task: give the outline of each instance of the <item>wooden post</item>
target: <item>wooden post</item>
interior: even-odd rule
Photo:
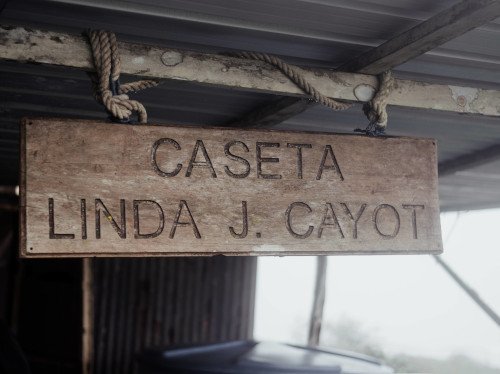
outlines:
[[[82,327],[83,325],[82,334],[82,368],[83,374],[92,374],[93,362],[93,350],[94,346],[93,331],[93,319],[94,315],[93,304],[93,279],[92,258],[85,258],[82,262],[83,269],[82,274]]]
[[[311,315],[309,328],[308,345],[311,347],[315,347],[319,345],[320,336],[322,324],[324,305],[326,293],[326,283],[328,259],[328,256],[318,256],[317,260],[316,277],[314,294],[313,305]]]

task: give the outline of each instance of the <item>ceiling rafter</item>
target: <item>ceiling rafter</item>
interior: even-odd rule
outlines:
[[[349,61],[339,67],[337,71],[356,72],[366,74],[379,74],[384,71],[391,69],[427,52],[453,39],[500,16],[500,0],[464,0],[421,23],[409,30]],[[243,127],[254,126],[260,127],[276,125],[318,104],[310,100],[282,98],[265,105],[248,114],[234,123]]]
[[[458,156],[457,157],[440,163],[438,169],[439,177],[449,176],[461,171],[484,165],[488,163],[496,161],[500,159],[500,144],[496,144],[473,152]]]

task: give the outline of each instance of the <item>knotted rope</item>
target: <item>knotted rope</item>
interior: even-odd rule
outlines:
[[[336,111],[344,110],[350,108],[352,104],[337,101],[322,94],[307,81],[302,73],[295,67],[288,64],[284,61],[277,57],[263,53],[253,52],[235,52],[230,54],[231,56],[262,61],[272,65],[279,69],[281,71],[301,89],[311,97],[311,99]]]
[[[121,122],[129,122],[131,116],[133,112],[137,113],[139,123],[147,123],[147,113],[145,108],[140,102],[130,99],[127,93],[134,92],[147,88],[154,87],[160,83],[155,80],[142,80],[121,85],[119,81],[121,64],[116,37],[114,33],[102,30],[89,30],[87,33],[90,43],[97,77],[93,76],[94,90],[94,95],[99,103],[103,105],[113,118]]]
[[[102,30],[89,30],[87,34],[90,42],[97,78],[92,75],[96,100],[103,105],[113,118],[121,122],[129,122],[131,114],[136,111],[139,123],[147,123],[147,113],[145,107],[139,102],[129,98],[128,93],[156,86],[160,83],[155,80],[142,80],[121,85],[119,81],[121,64],[116,37],[114,33]],[[332,109],[338,111],[350,108],[351,104],[338,101],[324,95],[308,82],[300,70],[277,57],[263,53],[253,52],[234,52],[232,56],[248,59],[263,61],[277,68],[315,101]],[[390,70],[378,76],[379,82],[379,89],[373,98],[363,106],[363,110],[370,122],[365,130],[355,130],[371,135],[383,134],[387,125],[387,114],[386,109],[388,97],[394,83]]]
[[[268,54],[255,52],[235,52],[230,54],[236,57],[262,61],[272,65],[281,71],[300,88],[311,97],[311,99],[336,111],[344,110],[350,108],[352,105],[348,103],[338,101],[326,96],[321,93],[305,79],[304,75],[295,67],[288,64],[279,58]],[[372,99],[364,104],[363,110],[370,122],[368,126],[365,130],[356,129],[355,131],[362,132],[368,135],[380,135],[384,134],[387,125],[388,117],[386,109],[388,98],[394,84],[391,71],[386,71],[378,76],[379,84],[378,90]]]
[[[369,124],[365,130],[357,129],[354,131],[358,132],[362,132],[368,135],[383,135],[387,126],[388,118],[387,112],[386,110],[388,98],[394,85],[394,80],[392,76],[392,72],[389,70],[378,75],[379,86],[377,91],[372,99],[363,105],[363,110],[369,121]]]

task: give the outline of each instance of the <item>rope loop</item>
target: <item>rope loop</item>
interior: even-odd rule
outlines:
[[[96,74],[91,75],[94,91],[94,96],[99,103],[104,105],[112,120],[121,123],[130,123],[130,116],[135,112],[137,115],[139,123],[147,123],[147,113],[145,108],[140,102],[130,99],[127,94],[131,92],[136,92],[143,89],[156,86],[160,83],[155,80],[144,80],[128,83],[121,85],[119,80],[120,76],[121,64],[116,36],[113,32],[102,30],[88,30],[87,34],[90,43]]]
[[[372,99],[363,105],[363,111],[368,119],[370,124],[364,129],[356,129],[355,132],[360,132],[373,136],[384,135],[387,127],[388,119],[388,115],[386,110],[388,98],[394,86],[394,80],[392,76],[392,72],[389,70],[382,73],[377,76],[379,84],[378,90]]]
[[[263,61],[277,68],[295,83],[299,88],[310,96],[310,99],[328,107],[336,111],[344,110],[350,108],[352,105],[348,103],[338,101],[328,97],[319,92],[313,85],[308,82],[301,71],[297,67],[290,65],[278,57],[264,53],[252,52],[236,52],[228,54],[231,56],[241,58]]]
[[[118,51],[118,44],[114,33],[103,30],[88,30],[87,34],[91,47],[96,74],[91,74],[95,99],[104,106],[114,121],[129,123],[133,112],[137,113],[139,123],[147,123],[147,113],[145,107],[139,102],[128,97],[129,93],[156,86],[160,83],[155,80],[142,80],[121,85],[119,80],[120,76],[121,61]],[[335,100],[323,94],[310,83],[306,79],[300,69],[287,63],[278,57],[264,53],[252,52],[233,52],[231,56],[242,58],[262,61],[277,68],[288,77],[314,101],[330,108],[336,111],[345,110],[351,107],[351,104]],[[364,130],[356,129],[355,132],[362,132],[368,135],[379,135],[384,134],[388,119],[386,109],[388,97],[394,84],[391,71],[390,70],[378,75],[379,88],[374,97],[363,106],[363,110],[369,121],[368,127]]]

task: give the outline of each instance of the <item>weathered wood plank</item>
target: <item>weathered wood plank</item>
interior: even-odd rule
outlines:
[[[24,121],[22,156],[26,178],[22,187],[23,217],[21,224],[21,255],[26,257],[79,256],[240,255],[367,254],[374,253],[440,253],[441,247],[437,185],[436,145],[432,139],[395,138],[376,138],[357,135],[167,126],[130,126],[79,120],[29,120]]]
[[[338,70],[349,71],[367,74],[379,74],[387,70],[404,63],[429,51],[455,38],[500,16],[500,0],[464,0],[430,18],[407,31],[340,66]]]
[[[304,93],[279,71],[264,63],[218,55],[197,53],[129,43],[119,43],[122,60],[122,73],[154,78],[181,80],[203,84],[287,96],[305,97]],[[58,65],[88,70],[93,70],[89,47],[85,38],[60,33],[31,30],[20,27],[4,27],[0,28],[0,59]],[[388,100],[389,105],[495,116],[500,116],[500,91],[438,84],[433,84],[396,79],[395,87]],[[365,86],[377,87],[376,76],[339,72],[323,69],[302,69],[305,76],[318,90],[329,97],[351,101],[365,101],[371,98],[366,96],[356,96],[357,88]]]

